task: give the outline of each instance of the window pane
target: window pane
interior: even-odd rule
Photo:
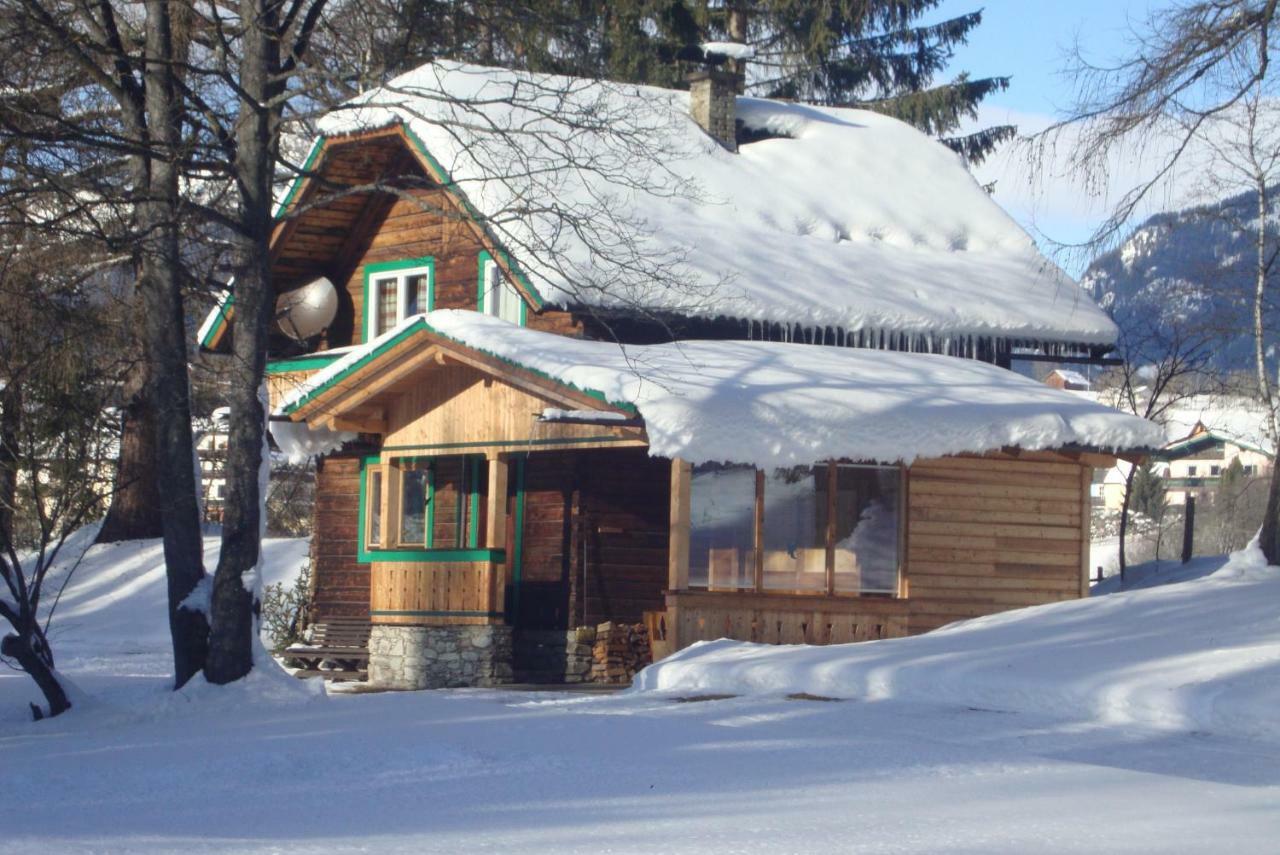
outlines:
[[[901,470],[896,467],[838,466],[835,518],[835,591],[846,593],[873,593],[896,594],[898,589],[900,506],[899,502]]]
[[[432,525],[432,546],[439,548],[456,548],[464,545],[465,511],[465,489],[463,483],[465,468],[465,458],[461,456],[440,457],[433,460]]]
[[[485,260],[483,270],[484,304],[483,308],[485,315],[500,316],[500,308],[501,278],[499,269],[496,263],[491,260]]]
[[[428,496],[428,473],[426,468],[402,471],[401,476],[401,515],[400,542],[405,545],[425,546],[426,515]]]
[[[504,320],[517,325],[521,322],[521,299],[518,293],[512,285],[503,279],[500,283],[498,291],[500,296],[499,307],[499,317]]]
[[[376,294],[374,336],[380,335],[395,326],[397,322],[398,281],[394,278],[376,280],[375,285],[375,296]]]
[[[754,543],[755,469],[748,466],[722,466],[712,464],[694,467],[691,483],[691,515],[689,581],[690,587],[718,589],[752,588],[754,579]]]
[[[406,317],[423,313],[429,311],[430,307],[429,297],[430,281],[429,276],[426,272],[408,275],[405,280],[405,286],[407,293]]]
[[[786,469],[775,469],[766,478],[764,496],[764,525],[763,546],[764,586],[765,590],[804,592],[826,592],[826,489],[827,467],[800,466]]]
[[[370,475],[366,510],[369,519],[367,547],[374,548],[380,547],[382,540],[382,472],[378,470],[373,470]]]

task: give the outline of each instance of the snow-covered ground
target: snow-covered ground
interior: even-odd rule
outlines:
[[[61,667],[87,695],[69,715],[36,724],[21,719],[31,688],[24,676],[0,672],[0,769],[11,793],[0,812],[4,852],[196,851],[347,852],[1029,852],[1274,851],[1280,828],[1280,695],[1280,577],[1244,556],[1218,571],[1205,559],[1187,581],[985,619],[920,638],[822,649],[756,647],[722,642],[700,645],[642,674],[643,689],[612,695],[472,691],[318,695],[266,679],[251,687],[169,693],[158,546],[126,544],[93,553],[68,590],[57,648]],[[272,575],[285,576],[300,562],[305,542],[277,540],[268,546]],[[838,701],[786,699],[799,691],[844,698]]]

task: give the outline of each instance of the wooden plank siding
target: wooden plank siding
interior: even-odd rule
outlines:
[[[668,523],[666,506],[670,477],[670,462],[648,457],[645,449],[619,449],[572,453],[537,453],[527,457],[524,496],[524,521],[519,624],[533,629],[562,629],[581,624],[593,625],[609,620],[637,623],[645,611],[662,608],[668,562]]]
[[[312,543],[314,621],[321,621],[336,617],[367,617],[370,603],[370,586],[369,565],[358,563],[360,460],[359,456],[342,456],[330,455],[317,460],[316,489]]]
[[[395,194],[383,192],[360,193],[339,197],[305,211],[280,232],[273,250],[273,281],[278,292],[286,291],[324,274],[337,284],[340,294],[338,312],[320,347],[326,349],[362,343],[365,277],[369,265],[428,257],[434,260],[434,308],[477,309],[480,253],[487,249],[474,225],[465,219],[450,195],[441,187],[404,186]],[[326,180],[349,185],[396,180],[386,173],[390,163],[420,184],[425,177],[410,157],[395,159],[381,149],[378,157],[351,160],[343,145],[321,167]],[[584,323],[573,313],[552,308],[528,308],[528,327],[574,337],[582,334]]]
[[[502,603],[495,599],[495,594],[502,591],[502,586],[494,584],[494,576],[503,572],[502,564],[488,561],[450,562],[375,562],[371,563],[369,608],[373,622],[377,624],[438,625],[467,625],[499,623],[504,621]]]
[[[954,621],[1016,608],[1081,597],[1082,567],[1088,566],[1088,490],[1092,469],[1064,458],[1060,461],[956,457],[918,462],[909,469],[908,527],[906,565],[909,571],[909,633],[918,634]]]

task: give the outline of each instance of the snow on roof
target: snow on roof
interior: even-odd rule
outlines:
[[[319,123],[321,133],[331,137],[403,123],[483,218],[543,300],[552,304],[646,308],[683,314],[868,331],[883,330],[940,336],[979,335],[1092,344],[1113,343],[1116,326],[1073,281],[1040,253],[1031,239],[978,185],[955,153],[902,122],[876,113],[738,97],[737,114],[747,127],[779,136],[743,145],[735,155],[715,144],[688,115],[688,93],[439,62],[420,67],[335,109]],[[535,202],[555,198],[557,214]],[[655,271],[668,281],[655,287]],[[562,212],[578,218],[566,226]]]
[[[1167,442],[1172,445],[1188,439],[1197,425],[1201,424],[1219,438],[1269,453],[1274,444],[1268,434],[1269,416],[1264,406],[1246,397],[1204,394],[1186,398],[1170,408],[1166,415],[1165,425]]]
[[[284,412],[358,365],[383,345],[418,330],[433,333],[600,396],[614,406],[634,407],[643,418],[652,455],[695,462],[732,461],[766,466],[789,466],[833,457],[891,462],[965,452],[986,452],[1012,446],[1030,450],[1076,445],[1111,450],[1158,447],[1164,438],[1158,425],[1057,390],[993,365],[955,357],[756,341],[691,341],[624,348],[614,343],[569,338],[519,327],[479,313],[457,310],[439,310],[413,317],[316,374],[281,403]]]
[[[1087,387],[1091,385],[1087,377],[1077,371],[1069,369],[1059,368],[1050,373],[1055,374],[1068,384],[1079,385]]]

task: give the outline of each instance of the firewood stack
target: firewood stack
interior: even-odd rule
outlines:
[[[644,624],[621,624],[607,621],[596,628],[591,679],[594,683],[619,684],[629,683],[636,673],[651,662],[647,630]]]

